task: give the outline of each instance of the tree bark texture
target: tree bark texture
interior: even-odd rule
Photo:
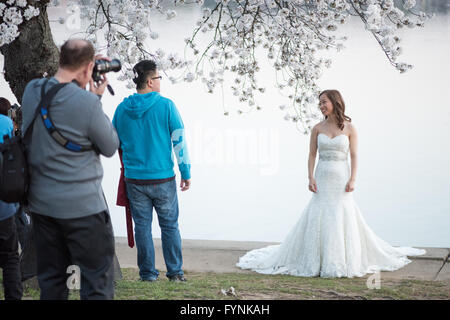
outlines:
[[[46,72],[48,76],[53,76],[57,71],[59,59],[59,52],[54,42],[49,23],[47,13],[47,8],[48,0],[41,1],[28,1],[40,10],[40,15],[27,21],[25,20],[19,27],[20,35],[11,44],[0,46],[0,51],[4,57],[4,76],[17,100],[21,105],[22,96],[27,83],[33,79],[42,77]]]

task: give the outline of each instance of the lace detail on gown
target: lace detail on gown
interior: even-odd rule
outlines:
[[[348,161],[349,141],[347,135],[341,135],[331,138],[321,133],[318,137],[319,160],[316,167],[315,176],[318,190],[313,195],[297,222],[288,234],[281,245],[274,245],[250,251],[240,258],[236,265],[243,269],[248,269],[265,274],[288,274],[296,276],[345,277],[361,277],[368,273],[372,273],[376,271],[391,271],[399,269],[412,261],[406,257],[425,254],[425,250],[406,247],[396,249],[375,235],[366,223],[353,197],[353,193],[345,192],[345,186],[350,176],[350,169]]]

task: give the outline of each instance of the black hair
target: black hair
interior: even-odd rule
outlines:
[[[133,67],[133,71],[135,75],[134,79],[133,77],[133,82],[137,85],[137,89],[145,89],[148,76],[150,75],[154,75],[156,73],[157,67],[156,63],[154,61],[150,60],[144,60],[139,62]]]
[[[8,115],[8,111],[11,107],[11,105],[9,101],[5,98],[1,97],[0,100],[0,114],[4,115]]]

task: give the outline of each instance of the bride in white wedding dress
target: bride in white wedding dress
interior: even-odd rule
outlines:
[[[237,266],[243,269],[248,269],[265,274],[285,274],[309,277],[361,277],[368,273],[396,270],[411,262],[407,256],[422,255],[426,250],[404,247],[393,247],[375,235],[366,223],[353,197],[354,186],[357,167],[357,134],[349,119],[345,114],[345,104],[339,92],[335,90],[326,90],[319,95],[320,101],[319,107],[326,119],[314,127],[311,134],[308,168],[309,174],[309,188],[314,194],[299,219],[281,245],[274,245],[250,251],[240,258]],[[313,178],[313,173],[317,150],[319,151],[319,159]],[[347,159],[350,151],[351,170]]]

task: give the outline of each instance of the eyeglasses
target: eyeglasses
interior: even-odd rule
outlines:
[[[152,80],[159,79],[161,80],[162,78],[162,76],[157,76],[159,77],[153,77],[151,78]]]

